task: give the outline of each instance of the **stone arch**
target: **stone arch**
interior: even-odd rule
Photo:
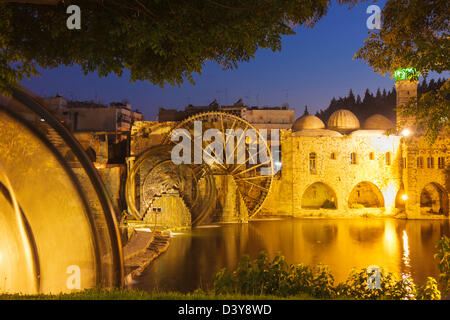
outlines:
[[[331,209],[337,209],[337,199],[336,194],[332,188],[325,184],[321,182],[315,182],[309,186],[303,193],[301,203],[302,208],[309,209],[318,209],[322,208]]]
[[[442,210],[442,214],[448,215],[449,211],[449,200],[448,195],[445,189],[438,183],[433,182],[428,184],[422,189],[420,197],[420,207],[425,209],[427,212],[434,213],[438,213]]]
[[[350,208],[375,208],[384,207],[384,199],[383,195],[380,190],[376,185],[368,181],[364,181],[357,184],[352,190],[349,196],[348,200],[348,204]]]

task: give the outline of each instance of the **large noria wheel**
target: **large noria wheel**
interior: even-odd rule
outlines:
[[[172,149],[181,141],[189,141],[191,146],[191,160],[193,166],[199,166],[198,154],[204,166],[205,162],[209,168],[209,173],[213,175],[228,175],[232,176],[245,203],[250,218],[257,214],[261,208],[270,190],[274,171],[270,148],[265,137],[249,123],[240,117],[224,112],[207,112],[195,115],[183,121],[178,125],[166,136],[164,143]],[[221,151],[209,145],[218,137],[213,134],[218,132],[221,139]],[[197,152],[197,159],[194,158]],[[210,138],[211,134],[215,137]],[[197,129],[201,128],[201,132]]]
[[[146,150],[137,160],[133,165],[128,175],[125,194],[129,210],[132,216],[142,221],[146,216],[151,214],[151,209],[156,198],[171,191],[176,190],[192,214],[192,226],[200,223],[211,213],[216,198],[214,182],[207,166],[203,165],[190,165],[186,164],[176,165],[171,161],[171,150],[169,145],[161,145]],[[202,186],[206,193],[199,190]]]
[[[123,268],[122,247],[116,221],[116,213],[105,188],[94,166],[79,144],[66,128],[46,109],[40,98],[24,89],[13,88],[11,97],[0,96],[0,292],[33,294],[66,292],[95,287],[120,287],[123,283]]]

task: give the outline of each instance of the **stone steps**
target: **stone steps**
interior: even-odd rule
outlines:
[[[152,240],[145,249],[137,254],[131,256],[127,259],[125,259],[125,283],[126,285],[131,283],[135,277],[139,276],[151,263],[157,257],[168,249],[170,241],[170,236],[166,236],[156,232],[153,236]]]

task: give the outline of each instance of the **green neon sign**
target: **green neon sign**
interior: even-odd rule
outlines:
[[[418,74],[416,69],[411,67],[410,68],[406,68],[398,69],[395,71],[394,72],[394,77],[395,81],[402,80],[417,80],[418,78]]]

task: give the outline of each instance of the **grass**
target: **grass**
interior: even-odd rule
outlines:
[[[150,293],[142,290],[118,289],[113,289],[109,290],[105,289],[87,289],[82,291],[72,293],[50,294],[29,295],[21,294],[0,294],[0,300],[316,300],[315,298],[305,295],[285,297],[266,295],[257,296],[255,295],[242,295],[238,294],[228,295],[216,295],[212,292],[196,291],[191,293],[171,292],[154,292]]]

